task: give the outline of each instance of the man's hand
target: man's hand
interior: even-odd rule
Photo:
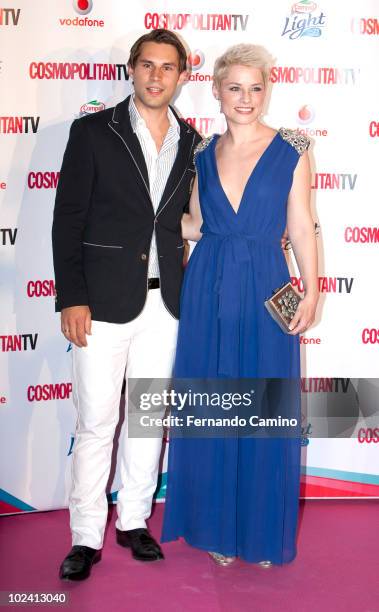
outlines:
[[[62,332],[66,338],[80,348],[87,346],[86,334],[91,335],[91,313],[89,307],[85,305],[81,306],[75,306],[62,309],[61,316],[61,328]]]

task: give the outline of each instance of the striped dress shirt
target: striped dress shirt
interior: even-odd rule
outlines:
[[[151,134],[139,112],[135,104],[134,95],[130,97],[129,110],[130,118],[132,128],[138,138],[143,153],[147,168],[149,181],[150,195],[155,213],[156,213],[177,154],[178,148],[178,142],[180,138],[180,127],[175,117],[170,108],[168,108],[168,117],[170,125],[159,153]],[[160,277],[158,258],[156,243],[155,232],[153,232],[150,248],[148,267],[148,278],[155,278]]]

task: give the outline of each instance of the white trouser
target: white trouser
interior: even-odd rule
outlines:
[[[150,289],[148,293],[146,304],[140,315],[130,323],[118,324],[92,321],[92,335],[87,336],[88,347],[83,348],[73,347],[73,396],[78,416],[72,462],[72,486],[69,504],[73,545],[85,545],[99,550],[102,546],[107,516],[107,500],[105,491],[110,471],[114,433],[118,422],[120,397],[124,376],[131,378],[170,378],[176,346],[178,321],[166,310],[159,289]],[[146,527],[145,519],[150,516],[153,495],[156,489],[162,440],[158,438],[128,438],[126,431],[120,438],[120,471],[122,486],[118,494],[116,527],[125,530]]]

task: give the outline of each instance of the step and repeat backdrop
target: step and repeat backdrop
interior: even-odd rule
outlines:
[[[70,125],[75,118],[112,106],[133,91],[126,69],[130,46],[140,35],[162,26],[179,33],[187,47],[191,75],[174,101],[175,109],[204,136],[225,130],[225,123],[211,92],[214,59],[230,45],[243,41],[265,45],[276,60],[270,77],[272,89],[265,119],[270,126],[294,128],[311,138],[312,182],[312,204],[319,249],[319,282],[321,297],[316,324],[301,337],[304,391],[349,393],[358,378],[365,378],[365,392],[376,401],[379,397],[373,378],[379,377],[379,310],[378,306],[379,228],[377,188],[379,128],[379,3],[375,0],[350,1],[273,0],[266,2],[236,0],[232,2],[141,0],[135,3],[118,0],[0,1],[0,250],[1,272],[0,333],[0,455],[1,461],[0,504],[2,513],[59,508],[67,505],[76,416],[72,401],[70,373],[71,347],[60,333],[59,315],[54,313],[54,279],[51,248],[51,229],[55,192]],[[364,407],[358,405],[353,417],[354,437],[339,439],[312,438],[312,422],[304,422],[302,497],[379,497],[379,424],[365,424]],[[302,286],[288,243],[286,247],[295,286]],[[157,499],[164,498],[166,460],[164,456]],[[110,495],[115,498],[118,486],[118,471],[110,480]]]

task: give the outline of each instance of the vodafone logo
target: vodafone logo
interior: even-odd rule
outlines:
[[[92,12],[93,4],[92,0],[73,0],[72,5],[76,13],[79,15],[74,18],[59,18],[59,22],[61,26],[80,27],[104,27],[104,19],[92,19],[87,17],[88,13]]]
[[[299,110],[297,115],[297,119],[299,123],[305,125],[311,123],[314,119],[315,115],[315,111],[313,107],[308,105],[303,105]]]
[[[300,344],[303,345],[317,345],[321,344],[321,338],[319,337],[310,337],[300,336]]]
[[[187,60],[188,67],[193,71],[197,71],[201,69],[204,64],[205,60],[205,58],[204,54],[200,49],[196,49],[188,55]]]
[[[85,15],[89,13],[92,9],[93,8],[93,4],[92,0],[73,0],[73,7],[76,12],[81,15]]]

